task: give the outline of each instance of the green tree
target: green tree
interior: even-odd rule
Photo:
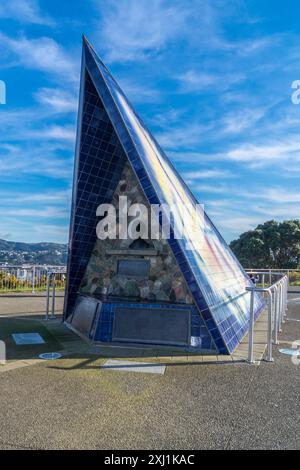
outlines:
[[[230,246],[242,265],[246,268],[300,268],[300,220],[290,220],[281,222],[276,222],[275,220],[271,220],[257,226],[254,230],[243,233],[238,239],[231,242]]]

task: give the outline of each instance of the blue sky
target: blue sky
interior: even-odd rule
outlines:
[[[295,1],[237,0],[226,1],[180,0],[87,0],[83,1],[55,0],[9,0],[0,4],[0,79],[5,81],[7,88],[7,104],[0,107],[0,238],[27,242],[44,241],[67,242],[68,232],[82,33],[88,37],[169,157],[191,187],[227,241],[271,218],[281,220],[300,217],[300,107],[291,102],[292,82],[300,78],[300,3]]]

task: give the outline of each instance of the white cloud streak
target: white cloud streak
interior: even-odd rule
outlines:
[[[191,171],[185,172],[182,173],[183,178],[185,178],[191,181],[195,182],[200,179],[221,178],[231,178],[235,176],[231,171],[227,170],[211,169],[207,169],[199,170],[195,169],[195,171]]]
[[[53,19],[46,15],[42,13],[37,0],[9,0],[5,2],[5,6],[4,4],[0,5],[0,18],[7,19],[12,19],[18,21],[22,23],[27,23],[44,25],[49,26],[54,26],[55,23]]]
[[[122,61],[145,60],[148,56],[159,52],[166,47],[167,43],[178,37],[185,28],[185,24],[187,17],[188,8],[186,4],[172,3],[160,0],[153,0],[150,2],[147,0],[111,0],[106,2],[106,9],[103,4],[95,3],[96,5],[102,7],[98,10],[103,14],[99,26],[99,35],[102,44],[106,46],[107,58],[110,61]]]
[[[0,145],[0,178],[1,180],[19,177],[23,175],[40,175],[40,176],[70,181],[73,169],[73,155],[64,148],[56,144],[45,143],[33,146],[29,145],[25,146],[19,145],[12,146]]]
[[[76,96],[69,92],[61,89],[45,88],[41,88],[35,93],[35,97],[38,102],[46,107],[50,107],[56,113],[63,113],[76,112],[78,107],[78,101]]]
[[[45,72],[51,76],[62,79],[68,82],[77,82],[79,78],[79,65],[54,39],[47,37],[41,37],[37,39],[29,39],[24,36],[17,38],[12,38],[0,32],[0,40],[3,46],[10,50],[10,52],[16,56],[20,65],[30,69]]]

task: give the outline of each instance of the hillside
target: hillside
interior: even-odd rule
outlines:
[[[61,265],[65,265],[67,261],[67,244],[46,243],[48,242],[35,243],[13,242],[0,239],[0,264],[18,265],[27,264],[38,264]]]

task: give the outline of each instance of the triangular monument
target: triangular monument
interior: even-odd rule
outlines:
[[[189,239],[188,233],[182,238],[174,237],[175,229],[172,218],[169,239],[114,239],[100,240],[95,232],[100,218],[95,215],[100,204],[112,204],[115,208],[119,225],[121,215],[118,211],[120,196],[126,197],[130,204],[143,204],[147,207],[162,204],[184,209],[187,213],[191,205],[195,206],[197,201],[147,128],[135,112],[119,86],[87,40],[83,38],[82,66],[69,247],[67,286],[64,309],[64,321],[82,334],[97,342],[166,345],[191,350],[227,354],[232,353],[249,329],[250,294],[245,288],[251,285],[251,281],[207,215],[203,214],[198,228],[201,239],[199,246]],[[260,295],[254,294],[255,319],[259,315],[265,305]]]

